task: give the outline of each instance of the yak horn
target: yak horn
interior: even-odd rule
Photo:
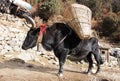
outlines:
[[[35,22],[33,18],[26,14],[23,14],[23,15],[28,23],[32,24],[32,27],[31,27],[27,25],[29,28],[33,28],[37,26],[36,25]],[[26,22],[26,24],[27,24],[27,23]]]

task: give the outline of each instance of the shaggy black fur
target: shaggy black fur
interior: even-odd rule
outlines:
[[[87,58],[87,59],[89,63],[89,65],[87,73],[89,73],[91,71],[93,62],[92,58],[92,54],[93,54],[97,63],[98,68],[97,69],[96,73],[99,72],[100,68],[100,64],[102,64],[103,63],[100,55],[99,52],[98,40],[95,38],[94,37],[89,39],[83,40],[81,40],[69,26],[63,23],[56,23],[54,24],[50,27],[48,27],[45,34],[43,35],[42,44],[45,49],[49,51],[53,50],[56,57],[58,58],[59,62],[59,72],[57,73],[62,74],[63,72],[63,66],[65,62],[66,58],[68,54],[71,55],[77,56],[78,57],[82,59]],[[38,36],[38,34],[40,30],[39,28],[35,29],[30,29],[24,42],[22,46],[22,48],[26,50],[27,49],[34,47],[36,44]]]

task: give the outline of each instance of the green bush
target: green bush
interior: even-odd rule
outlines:
[[[52,0],[45,0],[47,1],[42,2],[42,4],[39,8],[39,15],[43,20],[47,21],[47,20],[53,13],[53,8],[52,10],[53,4],[51,1]]]
[[[104,18],[103,17],[103,22],[101,28],[101,30],[102,34],[100,35],[107,37],[108,37],[113,40],[113,41],[118,42],[120,41],[120,20],[118,15],[115,16],[112,12],[111,15],[109,15]]]
[[[50,17],[56,14],[60,14],[62,6],[61,8],[62,5],[60,4],[62,3],[61,0],[46,0],[42,2],[42,4],[39,9],[39,15],[42,19],[43,17],[43,20],[47,21],[49,18]]]

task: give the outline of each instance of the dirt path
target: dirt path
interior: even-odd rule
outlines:
[[[16,62],[12,60],[7,60],[9,61],[4,61],[0,63],[0,81],[119,81],[120,79],[120,70],[116,69],[116,70],[113,68],[108,68],[102,67],[102,72],[99,74],[95,75],[91,74],[89,75],[82,73],[88,68],[81,68],[85,66],[81,66],[77,64],[73,65],[65,64],[65,67],[64,76],[60,78],[56,74],[58,70],[58,66],[53,65],[45,66],[47,65],[43,66],[38,64],[35,64],[25,63],[21,61],[17,62],[19,61]]]

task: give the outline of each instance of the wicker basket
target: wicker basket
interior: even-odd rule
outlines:
[[[63,15],[64,19],[68,24],[76,33],[79,37],[81,39],[85,39],[90,37],[91,35],[91,18],[92,14],[91,10],[87,7],[83,5],[79,4],[71,4],[70,6],[65,9]]]

